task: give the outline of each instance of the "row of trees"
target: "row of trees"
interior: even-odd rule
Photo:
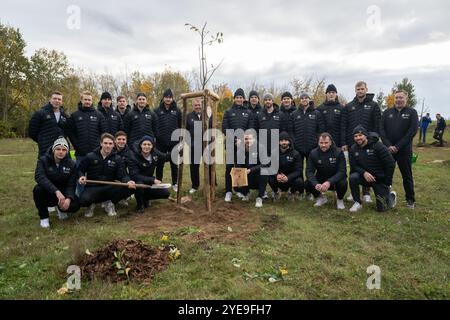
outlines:
[[[39,49],[28,58],[25,54],[26,43],[19,29],[4,25],[0,23],[0,137],[26,136],[27,125],[32,113],[48,101],[50,93],[55,90],[62,91],[64,95],[64,106],[68,112],[74,112],[77,106],[80,92],[88,90],[94,94],[94,101],[98,101],[101,92],[108,91],[115,97],[122,95],[127,96],[131,105],[138,92],[143,92],[147,95],[150,105],[157,106],[164,90],[170,86],[177,96],[184,92],[201,89],[204,84],[201,73],[183,73],[168,68],[161,73],[146,74],[136,71],[114,77],[110,72],[95,73],[72,67],[64,53],[55,50]],[[283,90],[290,90],[297,102],[301,92],[309,92],[317,106],[324,101],[326,84],[325,78],[318,78],[311,76],[306,78],[294,78],[287,88],[281,88],[273,84],[267,87],[254,83],[243,89],[247,92],[254,90],[259,91],[261,98],[264,92],[271,92],[279,104]],[[222,98],[219,104],[219,120],[225,109],[231,106],[233,102],[233,92],[226,83],[209,86]],[[409,79],[405,79],[399,83],[394,85],[393,89],[406,89],[410,95],[410,101],[415,107],[416,101],[414,93],[414,87]],[[393,94],[386,95],[379,93],[377,99],[382,107],[393,106]],[[218,42],[222,34],[218,34],[213,37]],[[339,96],[340,100],[345,103],[345,97]],[[203,29],[197,29],[200,34]]]

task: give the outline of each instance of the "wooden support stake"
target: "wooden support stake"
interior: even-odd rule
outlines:
[[[211,201],[213,202],[215,201],[216,185],[216,161],[214,161],[210,168],[211,172],[210,171],[211,179]],[[212,107],[212,116],[211,114],[212,120],[212,129],[215,131],[217,125],[216,121],[217,109],[217,101],[214,101]],[[213,149],[211,153],[211,156],[215,158],[216,154],[215,150],[216,144],[216,136],[212,137],[212,141],[211,146]]]
[[[209,152],[206,152],[206,158],[203,159],[204,165],[204,193],[206,208],[210,214],[212,212],[211,199],[211,192],[210,187],[211,189],[210,179]],[[207,132],[209,125],[208,117],[207,112],[207,108],[209,99],[206,91],[204,92],[203,101],[202,116],[203,134]],[[203,150],[206,150],[209,141],[203,141]]]

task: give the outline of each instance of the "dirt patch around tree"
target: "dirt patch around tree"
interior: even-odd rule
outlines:
[[[179,208],[174,202],[159,202],[146,209],[145,213],[131,220],[132,227],[139,234],[146,234],[158,232],[165,233],[174,233],[191,242],[202,242],[208,240],[216,240],[222,242],[234,242],[247,239],[250,234],[260,229],[263,224],[262,218],[264,214],[252,211],[244,204],[235,202],[227,203],[222,200],[216,200],[213,205],[213,213],[208,213],[202,200],[197,202],[192,201],[186,202],[183,206],[184,210]]]

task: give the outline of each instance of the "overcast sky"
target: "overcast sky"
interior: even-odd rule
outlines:
[[[365,1],[357,0],[337,1],[280,1],[268,0],[252,1],[232,0],[210,1],[75,1],[35,1],[15,0],[1,2],[0,21],[20,29],[28,45],[26,54],[30,55],[37,49],[44,47],[63,51],[73,65],[97,72],[110,72],[117,75],[134,70],[150,73],[163,70],[167,67],[184,72],[191,72],[198,64],[197,37],[183,24],[188,22],[198,26],[208,20],[209,30],[224,32],[224,43],[209,48],[209,61],[214,64],[225,58],[224,63],[215,76],[214,83],[228,83],[233,90],[239,87],[249,88],[253,82],[269,87],[274,82],[276,86],[288,88],[291,78],[313,75],[326,78],[327,83],[334,83],[340,93],[350,100],[354,95],[354,83],[358,80],[366,80],[370,92],[387,92],[405,76],[415,83],[418,99],[424,98],[433,115],[438,112],[449,118],[450,114],[448,97],[450,90],[450,24],[448,17],[450,2],[445,0],[431,1]],[[71,10],[73,5],[80,9],[80,29],[76,28],[76,12]]]

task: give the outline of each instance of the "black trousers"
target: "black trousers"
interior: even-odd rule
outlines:
[[[178,167],[175,163],[170,160],[166,160],[170,163],[171,172],[172,184],[177,184],[178,180]],[[156,178],[161,181],[162,181],[163,177],[164,167],[166,161],[158,161],[158,163],[156,169]],[[162,152],[171,154],[172,150],[175,146],[161,146],[157,145],[157,149]]]
[[[389,209],[392,203],[393,199],[390,194],[390,187],[382,181],[378,181],[374,183],[367,182],[363,176],[356,172],[355,172],[350,175],[349,182],[352,195],[355,202],[357,202],[361,204],[360,185],[373,188],[375,194],[376,200],[376,209],[381,212]]]
[[[101,203],[107,201],[111,201],[115,204],[119,202],[120,200],[128,198],[132,194],[134,193],[134,190],[125,187],[105,186],[86,186],[84,190],[80,196],[80,203],[82,207],[87,207],[94,203]]]
[[[277,175],[273,175],[269,177],[269,184],[272,190],[275,192],[280,191],[278,190],[286,191],[291,188],[291,192],[294,193],[298,191],[301,193],[305,192],[304,191],[304,181],[302,177],[299,177],[293,181],[292,181],[285,183],[281,183],[277,181],[276,176]]]
[[[50,193],[40,186],[36,185],[33,190],[33,196],[36,208],[37,208],[39,213],[40,219],[45,219],[49,217],[48,207],[53,207],[58,205],[58,199],[54,193]],[[69,208],[65,211],[60,208],[61,211],[69,213],[73,213],[78,211],[80,207],[79,199],[75,195],[75,199],[72,200]]]
[[[194,189],[198,189],[200,185],[200,163],[201,155],[195,157],[194,150],[193,146],[190,149],[190,173],[192,185],[193,190]]]
[[[415,202],[414,183],[413,179],[411,159],[412,155],[412,150],[407,152],[398,153],[393,155],[395,160],[397,163],[401,173],[403,182],[403,185],[407,201],[411,201]]]
[[[150,200],[162,199],[166,199],[170,196],[170,191],[167,189],[137,189],[135,192],[135,196],[137,204],[138,207],[143,206],[145,201]]]
[[[347,191],[347,181],[346,179],[342,179],[335,184],[332,184],[329,189],[330,190],[336,191],[338,200],[342,200],[344,198],[345,194]],[[320,192],[315,189],[312,183],[308,180],[306,183],[306,191],[312,194],[317,198],[320,194]],[[327,180],[318,179],[319,183],[323,183]]]
[[[302,181],[302,187],[298,190],[297,191],[301,194],[305,193],[304,192],[304,186],[305,176],[304,172],[306,169],[309,156],[309,152],[307,153],[302,152],[299,150],[297,150],[300,154],[302,165],[303,170],[302,173],[301,177]]]
[[[441,133],[439,133],[439,130],[435,130],[434,133],[433,138],[439,141],[439,145],[442,146],[443,146],[443,140],[444,130],[441,131]]]
[[[245,195],[249,194],[250,189],[254,189],[258,190],[258,197],[263,197],[264,195],[268,180],[268,176],[266,175],[261,175],[259,170],[257,171],[249,174],[247,178],[248,178],[248,186],[244,187],[235,188],[236,192],[240,192]]]

